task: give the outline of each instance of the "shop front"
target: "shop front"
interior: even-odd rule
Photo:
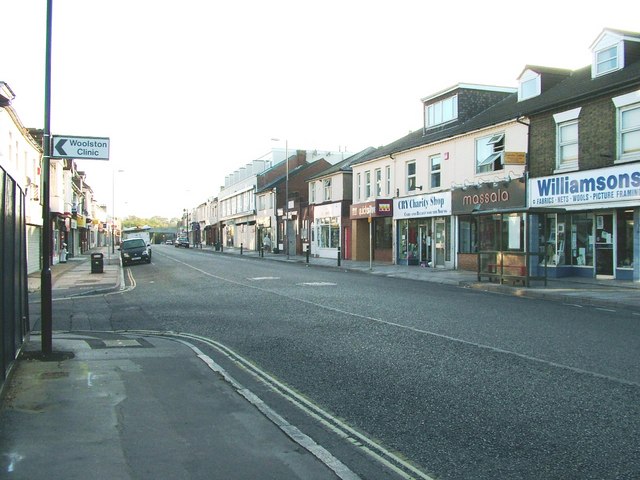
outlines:
[[[273,242],[275,238],[275,233],[272,226],[275,222],[273,216],[258,216],[256,221],[258,230],[258,248],[263,248],[265,252],[272,252]]]
[[[393,210],[393,215],[396,231],[396,263],[400,265],[420,265],[424,267],[445,268],[454,268],[452,253],[453,249],[452,221],[452,195],[451,191],[394,199]]]
[[[352,205],[350,209],[351,229],[351,237],[350,242],[344,241],[351,247],[352,259],[362,261],[374,260],[378,262],[393,263],[393,199],[378,199],[374,201]]]
[[[544,238],[539,239],[544,246],[544,259],[549,268],[549,276],[558,277],[577,276],[640,281],[639,227],[640,207],[640,163],[631,163],[606,168],[584,171],[572,172],[529,180],[529,205],[533,208],[561,208],[562,212],[541,217],[538,222],[544,222],[539,231],[545,231]]]
[[[519,242],[520,234],[524,235],[524,228],[521,233],[515,228],[523,223],[523,213],[526,203],[525,178],[519,178],[515,180],[486,183],[452,190],[452,212],[457,221],[457,269],[475,271],[478,265],[478,251],[496,251],[501,248],[515,249],[524,252],[524,242]],[[502,233],[503,214],[505,218],[506,241],[502,242]],[[510,232],[509,225],[514,226]]]

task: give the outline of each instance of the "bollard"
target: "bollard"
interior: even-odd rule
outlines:
[[[306,252],[306,261],[307,265],[309,263],[310,253],[310,245],[307,245]]]
[[[240,248],[240,255],[244,254],[243,253],[243,243],[241,243]]]
[[[220,245],[220,249],[221,253],[222,253],[224,249],[223,247],[223,243],[221,241]]]
[[[337,251],[337,263],[338,267],[341,266],[341,250],[340,246],[338,246]]]
[[[264,247],[261,247],[260,250],[260,257],[262,257],[263,259],[264,255]]]

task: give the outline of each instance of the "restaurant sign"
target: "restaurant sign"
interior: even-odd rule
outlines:
[[[464,189],[455,189],[452,194],[453,211],[453,215],[469,214],[478,209],[485,210],[505,210],[517,208],[524,208],[526,203],[525,183],[523,178],[509,181],[493,182],[484,183],[477,186],[473,185]]]
[[[380,217],[388,217],[393,215],[393,199],[378,199],[373,202],[369,202],[352,205],[350,211],[350,219],[357,219],[373,217],[373,218]]]

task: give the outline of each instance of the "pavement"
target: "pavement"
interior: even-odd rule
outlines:
[[[357,475],[315,442],[287,422],[194,345],[183,339],[140,332],[53,332],[53,353],[41,353],[39,332],[33,331],[27,338],[2,388],[0,412],[0,478],[23,479],[173,479],[177,478],[264,479],[358,479]],[[544,299],[607,309],[624,309],[640,316],[640,283],[577,278],[551,279],[525,287],[478,281],[475,272],[458,271],[342,260],[339,266],[337,260],[268,254],[225,248],[222,253],[204,246],[202,254],[241,255],[261,261],[308,263],[310,267],[342,269],[377,275],[454,285],[502,294]],[[52,296],[54,301],[77,296],[115,292],[124,288],[124,278],[118,255],[100,247],[90,253],[102,253],[102,272],[89,253],[52,266]],[[40,273],[29,276],[29,289],[35,298],[40,288]]]

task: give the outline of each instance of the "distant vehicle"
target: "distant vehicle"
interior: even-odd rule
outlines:
[[[171,245],[173,244],[173,240],[169,239],[165,241],[166,246],[167,245]]]
[[[122,232],[123,239],[127,239],[140,238],[144,240],[146,244],[151,244],[151,236],[149,231],[152,227],[146,226],[142,227],[136,227],[124,228]]]
[[[189,248],[189,241],[187,237],[178,237],[175,243],[174,242],[174,246],[178,248],[179,247]]]
[[[122,264],[125,266],[132,263],[151,263],[151,255],[152,255],[150,246],[141,238],[124,239],[119,248],[121,254]]]

